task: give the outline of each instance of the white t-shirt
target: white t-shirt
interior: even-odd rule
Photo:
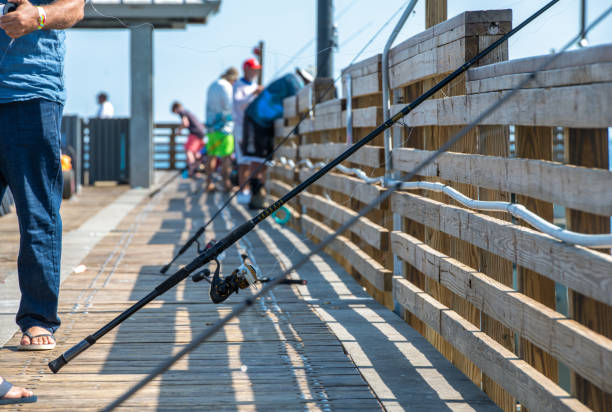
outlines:
[[[223,132],[229,134],[233,132],[232,112],[233,108],[232,103],[232,97],[233,93],[232,84],[224,78],[219,78],[210,85],[207,92],[206,113],[206,125],[210,130]]]
[[[248,83],[244,78],[242,78],[235,82],[233,89],[233,113],[232,117],[234,122],[234,135],[236,142],[242,142],[242,134],[244,118],[244,113],[249,104],[255,99],[255,92],[259,85],[255,82]]]
[[[96,118],[112,118],[114,115],[114,108],[110,101],[106,101],[100,105]]]

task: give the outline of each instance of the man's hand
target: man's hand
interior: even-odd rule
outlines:
[[[264,89],[264,86],[262,85],[258,85],[257,88],[254,93],[255,95],[259,95]]]
[[[12,0],[18,7],[12,12],[0,17],[0,28],[4,30],[8,36],[14,39],[24,36],[38,29],[39,21],[39,14],[37,9],[27,0]]]

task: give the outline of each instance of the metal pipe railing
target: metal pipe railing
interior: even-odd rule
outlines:
[[[416,5],[417,0],[412,0],[408,5],[394,28],[384,47],[382,57],[382,92],[383,116],[386,123],[390,118],[390,111],[391,105],[390,101],[389,80],[389,52],[392,45]],[[392,170],[391,157],[391,152],[393,148],[393,143],[391,139],[391,130],[387,129],[384,133],[385,173],[387,177]]]
[[[451,187],[438,182],[429,182],[419,181],[417,182],[401,182],[400,188],[406,190],[420,189],[441,192],[447,195],[468,208],[481,211],[495,211],[506,212],[517,218],[521,219],[543,233],[569,244],[595,248],[612,248],[612,234],[583,234],[563,229],[547,221],[520,204],[500,201],[483,201],[471,199],[455,189]],[[369,177],[362,169],[350,168],[338,164],[337,169],[344,173],[353,175],[369,184],[381,184],[385,183],[391,186],[396,186],[400,181],[383,177]],[[312,163],[309,159],[304,159],[297,163],[309,169],[319,168],[325,165],[325,162]],[[281,156],[280,163],[295,168],[296,163]]]

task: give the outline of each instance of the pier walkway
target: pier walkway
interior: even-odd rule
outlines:
[[[293,276],[309,281],[307,286],[280,286],[214,337],[126,402],[122,407],[131,410],[323,410],[420,410],[487,411],[498,410],[488,397],[404,321],[371,298],[353,278],[332,259],[324,254],[314,257]],[[47,369],[47,362],[87,336],[151,290],[166,277],[158,271],[173,256],[184,241],[223,203],[225,194],[205,195],[200,181],[176,180],[150,200],[143,191],[114,188],[90,188],[76,201],[64,205],[66,248],[64,257],[83,253],[82,261],[70,263],[72,267],[82,263],[87,269],[81,273],[70,273],[62,285],[60,310],[63,324],[57,334],[58,346],[53,352],[29,353],[15,351],[20,334],[13,335],[0,351],[0,374],[12,382],[29,386],[39,396],[38,404],[22,405],[15,410],[47,411],[99,410],[127,390],[155,366],[189,342],[198,333],[231,310],[232,305],[253,291],[245,290],[217,306],[209,301],[207,283],[183,282],[121,325],[55,375]],[[239,265],[242,253],[250,255],[265,276],[276,276],[310,250],[312,243],[304,236],[268,220],[224,254],[221,273],[229,273]],[[2,271],[14,269],[18,236],[15,216],[0,219]],[[251,216],[251,212],[235,204],[207,230],[206,240],[223,237],[232,227]],[[3,306],[2,327],[13,327],[8,307]],[[196,255],[192,249],[178,262],[183,265]],[[9,274],[0,286],[6,294],[11,283]],[[86,233],[88,226],[100,229]],[[81,234],[81,244],[74,233]]]

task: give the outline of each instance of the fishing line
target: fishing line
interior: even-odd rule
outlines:
[[[147,376],[129,390],[106,407],[102,412],[109,412],[119,406],[156,377],[169,369],[173,364],[205,342],[212,336],[222,329],[226,324],[252,306],[256,300],[269,292],[287,276],[305,264],[315,255],[323,251],[337,236],[345,231],[362,217],[375,209],[377,205],[387,199],[396,191],[400,189],[403,182],[398,181],[376,199],[365,207],[354,217],[344,224],[336,231],[323,240],[301,260],[268,283],[253,296],[243,300],[226,316],[205,330],[175,355],[169,358],[158,366]],[[576,43],[584,32],[581,32],[565,45],[561,50],[550,57],[517,86],[492,105],[466,126],[416,167],[406,176],[406,180],[410,180],[434,160],[449,149],[458,141],[515,95],[518,91],[536,78],[538,73],[544,70],[558,58],[560,54]],[[587,33],[612,12],[612,6],[583,31]]]
[[[195,234],[180,248],[178,252],[171,261],[160,269],[160,273],[164,274],[169,270],[173,263],[195,243],[197,246],[199,254],[203,252],[198,239],[202,236],[209,225],[220,215],[221,211],[229,205],[234,197],[235,197],[244,189],[251,179],[259,173],[267,162],[271,161],[278,149],[283,145],[298,131],[299,127],[309,114],[309,112],[305,112],[301,116],[298,122],[288,134],[275,146],[262,163],[260,163],[257,167],[249,176],[236,192],[230,195],[221,208],[216,211],[208,222],[197,230]],[[353,64],[369,46],[372,42],[403,8],[403,7],[395,12],[390,19],[385,22],[374,35],[354,57],[348,66]],[[339,75],[323,93],[321,96],[322,101],[335,86],[336,82],[341,79],[342,75]]]

